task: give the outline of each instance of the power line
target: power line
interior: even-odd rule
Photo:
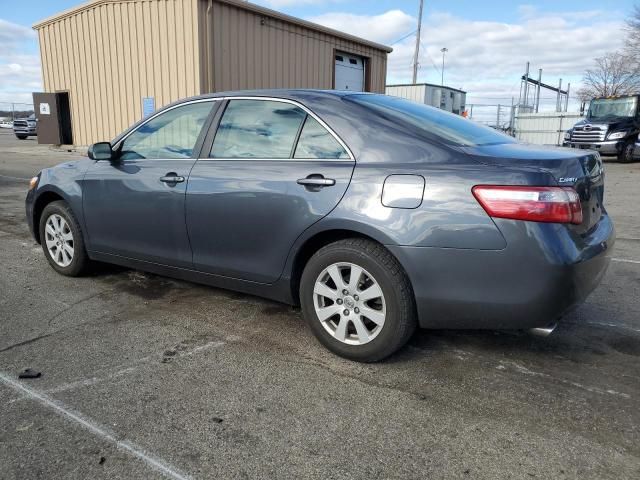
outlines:
[[[417,30],[413,30],[413,31],[403,36],[397,40],[389,44],[390,46],[394,45],[411,36],[415,34]]]
[[[437,66],[432,58],[428,53],[426,46],[420,40],[420,45],[422,46],[423,50],[424,53],[431,62],[435,70],[439,73],[441,73],[441,69]]]

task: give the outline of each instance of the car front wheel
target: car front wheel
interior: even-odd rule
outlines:
[[[635,144],[634,145],[634,141],[627,141],[623,146],[619,153],[618,158],[619,162],[624,163],[629,163],[633,161]]]
[[[369,240],[353,238],[339,241],[323,247],[308,261],[301,279],[300,296],[304,316],[312,331],[321,343],[336,354],[349,359],[364,362],[373,362],[381,360],[398,350],[408,341],[417,326],[413,295],[409,280],[397,260],[383,246]]]
[[[89,261],[84,245],[81,229],[72,211],[64,201],[55,201],[45,207],[40,218],[39,230],[41,243],[45,256],[50,264],[57,272],[67,276],[80,276],[85,270]]]

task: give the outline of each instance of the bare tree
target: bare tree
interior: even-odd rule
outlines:
[[[586,70],[582,80],[583,86],[578,92],[580,99],[587,102],[593,98],[640,93],[640,68],[637,62],[632,59],[628,55],[617,52],[611,52],[602,57],[596,58],[594,67]]]
[[[627,21],[627,27],[626,50],[625,48],[626,53],[631,59],[637,63],[640,63],[640,5],[635,5],[631,16]]]

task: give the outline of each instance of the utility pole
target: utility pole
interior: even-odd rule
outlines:
[[[562,84],[562,80],[560,77],[559,81],[557,93],[556,106],[556,112],[560,112],[562,107],[561,104],[561,92]]]
[[[512,97],[511,102],[510,114],[509,123],[509,129],[508,127],[511,136],[515,136],[514,133],[514,125],[515,111],[515,107],[514,103],[515,101],[514,97]]]
[[[445,53],[449,50],[445,47],[441,49],[442,55],[442,62],[441,81],[441,85],[444,86],[444,78],[445,58]]]
[[[528,109],[528,104],[529,80],[530,62],[526,62],[526,70],[524,82],[524,93],[523,91],[524,99],[524,106],[525,106],[524,110],[527,111]]]
[[[539,111],[540,95],[541,91],[541,87],[542,69],[539,69],[538,82],[538,84],[536,89],[536,93],[535,112],[538,113]]]
[[[424,0],[420,0],[417,31],[416,32],[416,43],[413,62],[413,82],[414,86],[417,82],[418,67],[419,55],[419,51],[421,36],[421,28],[423,12],[423,4]]]

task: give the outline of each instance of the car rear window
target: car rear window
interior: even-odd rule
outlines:
[[[461,146],[479,146],[496,144],[515,143],[515,139],[491,128],[481,125],[463,117],[426,105],[391,96],[370,94],[356,94],[346,97],[347,101],[352,101],[392,121],[412,125],[439,138],[446,143]]]

